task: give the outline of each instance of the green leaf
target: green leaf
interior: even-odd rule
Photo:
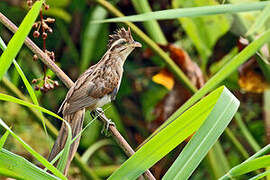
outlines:
[[[39,104],[37,98],[33,89],[31,85],[27,79],[24,73],[17,62],[15,61],[17,60],[13,59],[13,63],[16,69],[16,70],[22,79],[32,100],[35,105],[39,106]],[[42,122],[45,133],[47,136],[47,131],[44,118],[43,114],[40,111],[40,115]],[[6,48],[6,46],[4,42],[0,36],[0,48],[4,51]]]
[[[249,179],[250,180],[256,180],[261,179],[266,176],[270,174],[270,170],[268,170],[255,176]]]
[[[26,106],[31,108],[35,108],[43,112],[48,114],[61,120],[67,125],[68,129],[68,137],[65,146],[63,150],[63,154],[60,159],[58,163],[60,164],[59,167],[60,170],[62,171],[67,161],[69,152],[70,145],[72,144],[71,139],[72,134],[71,132],[71,128],[69,124],[66,121],[56,114],[46,109],[36,105],[30,103],[16,98],[11,96],[0,93],[0,100],[2,100],[12,102]]]
[[[238,108],[240,103],[234,96],[235,95],[231,94],[227,88],[224,88],[215,106],[212,110],[210,114],[208,115],[207,119],[203,124],[185,147],[179,156],[170,168],[163,178],[164,180],[179,179],[188,179],[189,177],[199,164],[205,156],[209,150],[214,144],[230,122]]]
[[[107,17],[108,13],[103,7],[99,6],[98,6],[92,11],[91,12],[91,16],[86,26],[85,31],[83,35],[82,50],[82,58],[80,68],[82,72],[88,67],[93,57],[93,55],[95,52],[95,48],[98,41],[97,42],[98,32],[99,34],[102,27],[102,25],[100,24],[91,24],[92,20],[102,20]]]
[[[0,151],[2,149],[4,145],[9,134],[9,133],[7,130],[1,138],[0,141]]]
[[[268,2],[266,1],[264,2],[246,3],[232,5],[234,4],[231,4],[218,5],[210,6],[199,7],[189,8],[184,8],[165,10],[158,11],[154,12],[150,12],[142,14],[123,17],[107,19],[105,20],[94,21],[95,23],[114,22],[125,22],[127,21],[134,22],[152,20],[166,20],[179,18],[186,17],[194,17],[212,15],[222,14],[229,13],[235,13],[251,11],[261,10],[267,6]]]
[[[252,35],[253,34],[260,29],[269,17],[270,15],[270,4],[268,0],[268,4],[261,13],[259,17],[256,19],[255,23],[251,26],[246,34],[246,36]]]
[[[58,177],[62,179],[67,179],[64,175],[51,164],[42,156],[38,153],[31,147],[18,136],[8,127],[2,119],[0,119],[0,125],[4,127],[15,139],[19,141],[22,146],[29,152],[41,163],[47,168],[54,174]]]
[[[22,22],[17,31],[12,38],[8,44],[7,48],[3,53],[0,58],[0,65],[1,63],[0,70],[0,80],[1,80],[3,76],[7,71],[9,68],[11,64],[13,59],[15,58],[18,53],[31,29],[34,22],[35,22],[36,18],[38,15],[43,2],[43,0],[35,2],[35,3]]]
[[[164,35],[157,21],[153,20],[151,21],[145,21],[143,24],[147,33],[156,43],[160,44],[164,44],[166,45],[168,43],[165,36]],[[152,12],[151,6],[150,5],[148,1],[148,0],[141,1],[135,0],[131,0],[132,3],[137,13],[140,14],[150,12]]]
[[[250,172],[259,169],[264,168],[270,166],[270,155],[266,155],[246,162],[241,163],[241,164],[236,166],[233,168],[226,174],[222,177],[221,176],[220,180],[234,178],[239,176]]]
[[[208,57],[212,54],[212,49],[218,39],[226,33],[230,29],[230,25],[231,23],[228,17],[224,15],[217,15],[215,16],[211,16],[191,18],[179,18],[179,21],[187,34],[190,37],[194,44],[200,54],[200,56],[202,59],[202,67],[205,72]],[[214,0],[206,0],[202,1],[190,0],[174,0],[173,3],[173,7],[176,8],[183,7],[187,8],[188,7],[192,7],[210,5],[217,5],[217,2]]]
[[[0,174],[5,176],[8,177],[12,177],[18,179],[37,180],[57,180],[61,179],[50,174],[39,168],[22,157],[12,153],[2,148],[0,151]]]
[[[212,126],[216,127],[217,123],[220,128],[219,130],[215,130],[211,129],[210,135],[206,134],[207,138],[212,135],[217,136],[209,143],[204,147],[205,143],[203,142],[201,143],[197,141],[203,135],[196,135],[195,142],[201,149],[196,148],[195,152],[197,153],[198,150],[202,150],[202,154],[206,155],[205,154],[208,150],[209,146],[211,146],[217,138],[222,132],[221,124],[225,128],[228,123],[236,110],[239,104],[236,98],[223,86],[214,91],[193,106],[178,117],[166,127],[162,130],[145,144],[132,156],[116,171],[108,179],[135,179],[152,166],[158,161],[171,151],[199,128],[206,119],[206,125],[203,125],[201,131],[205,132],[207,130],[207,126]],[[194,168],[199,162],[201,157],[198,159],[195,158],[196,163],[193,162]],[[225,119],[222,123],[219,120],[220,116]],[[214,122],[217,118],[219,123]],[[190,165],[188,161],[188,165]]]
[[[0,93],[0,100],[7,101],[19,104],[25,106],[26,106],[30,108],[34,108],[39,110],[54,117],[63,121],[64,121],[61,117],[54,113],[46,109],[36,105],[30,103],[19,99],[12,96],[11,96],[4,94]]]

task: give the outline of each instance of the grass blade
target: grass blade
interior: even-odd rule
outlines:
[[[268,4],[261,13],[259,17],[256,19],[255,23],[251,26],[246,34],[246,36],[252,35],[253,34],[259,29],[260,29],[269,17],[270,15],[270,4],[268,0]]]
[[[42,156],[38,153],[26,143],[10,129],[1,118],[0,121],[0,125],[4,127],[15,139],[19,141],[22,146],[29,152],[41,163],[47,168],[54,174],[58,177],[62,179],[67,179],[64,175],[51,164]]]
[[[82,46],[82,58],[80,68],[81,72],[85,71],[85,69],[89,66],[90,62],[93,57],[94,51],[94,47],[96,46],[98,34],[100,31],[102,27],[102,25],[98,24],[91,24],[92,20],[102,20],[107,17],[108,12],[102,7],[100,6],[96,6],[91,15],[91,17],[88,22],[83,36],[84,36]]]
[[[108,179],[134,179],[141,175],[144,171],[148,169],[168,153],[189,136],[196,131],[209,116],[209,114],[212,114],[214,109],[215,116],[217,110],[220,110],[221,106],[230,102],[235,102],[231,100],[231,96],[225,95],[229,93],[224,86],[214,91],[197,103],[171,123],[148,142],[144,145],[132,156],[116,171]],[[220,97],[225,103],[220,100],[219,101]]]
[[[249,179],[250,180],[256,180],[261,179],[266,176],[270,174],[270,170],[268,170],[255,176]]]
[[[30,108],[34,108],[39,110],[54,117],[63,121],[63,119],[61,117],[54,113],[46,109],[36,105],[30,103],[19,99],[12,96],[11,96],[4,94],[0,93],[0,100],[7,101],[19,104],[25,106],[29,107]]]
[[[238,125],[240,129],[240,130],[245,138],[248,142],[255,152],[259,151],[261,148],[255,139],[249,131],[247,127],[244,123],[243,121],[240,113],[236,113],[235,116],[235,120]]]
[[[8,177],[12,177],[18,179],[37,180],[59,180],[61,179],[50,174],[39,168],[22,157],[12,153],[4,149],[0,149],[0,174]]]
[[[48,114],[61,120],[67,125],[68,129],[68,136],[66,144],[63,151],[63,154],[60,159],[58,163],[60,164],[59,167],[59,168],[61,171],[65,169],[62,168],[64,168],[68,158],[69,150],[71,143],[72,137],[71,129],[69,125],[66,121],[56,114],[46,109],[36,105],[30,103],[16,98],[11,96],[0,93],[0,100],[2,100],[12,102],[26,106],[31,108],[35,108],[43,112]]]
[[[151,21],[147,21],[143,23],[145,29],[151,38],[157,43],[161,44],[165,44],[166,45],[168,43],[165,36],[164,35],[157,21],[153,20]],[[138,14],[141,13],[139,14],[145,13],[152,12],[151,6],[150,5],[148,1],[148,0],[141,1],[135,0],[131,0],[132,3]]]
[[[27,79],[24,73],[17,62],[15,61],[17,60],[13,59],[13,63],[16,69],[16,70],[22,79],[32,100],[35,105],[39,106],[38,100],[33,89],[31,85]],[[45,133],[48,137],[48,135],[46,127],[44,118],[43,114],[39,111],[41,116],[40,115],[41,119]],[[0,47],[3,51],[7,48],[4,42],[0,36]]]
[[[256,159],[251,160],[246,162],[241,163],[241,164],[236,166],[233,168],[226,174],[222,177],[221,176],[220,180],[229,179],[242,175],[255,170],[263,168],[270,166],[270,155],[266,155],[261,157],[260,157]]]
[[[23,44],[25,39],[29,33],[31,29],[34,22],[35,22],[36,18],[38,15],[42,5],[43,1],[43,0],[35,2],[35,3],[24,19],[19,27],[17,32],[14,35],[8,44],[7,48],[3,53],[0,58],[0,65],[1,63],[0,70],[0,80],[1,80],[3,76],[9,68],[12,62],[12,61],[16,56]]]
[[[207,119],[203,124],[185,147],[181,153],[173,164],[163,178],[164,180],[173,179],[188,179],[189,177],[199,164],[205,156],[209,150],[214,144],[225,129],[228,125],[236,112],[238,108],[240,103],[230,91],[225,87],[217,102],[215,106],[207,118]]]
[[[9,134],[9,133],[7,130],[1,138],[0,141],[0,151],[2,149],[4,145]]]
[[[251,11],[261,10],[267,6],[268,2],[266,1],[264,2],[246,3],[238,4],[232,5],[234,4],[228,4],[211,6],[207,6],[190,8],[186,8],[174,9],[158,11],[154,12],[150,12],[142,14],[123,17],[107,19],[105,20],[94,21],[95,23],[122,22],[130,21],[131,22],[145,21],[152,20],[166,20],[179,18],[184,17],[194,17],[212,15],[230,13],[235,13]]]

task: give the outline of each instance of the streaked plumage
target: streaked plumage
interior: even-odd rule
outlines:
[[[127,32],[123,27],[112,35],[110,35],[110,39],[108,45],[108,50],[98,63],[92,66],[84,72],[70,89],[67,94],[65,99],[60,107],[59,112],[62,111],[65,120],[70,123],[72,130],[73,138],[81,131],[82,127],[85,110],[85,108],[91,111],[104,105],[115,99],[117,93],[119,89],[122,77],[123,71],[123,66],[126,59],[129,54],[133,51],[135,47],[141,47],[140,43],[134,41],[131,35],[130,28]],[[63,149],[67,137],[67,133],[66,126],[62,124],[58,137],[53,147],[48,160],[50,161]],[[65,170],[65,174],[66,174],[70,164],[77,150],[79,143],[79,137],[72,145],[70,151],[69,159]]]

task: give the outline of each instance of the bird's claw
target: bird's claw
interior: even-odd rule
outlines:
[[[110,119],[106,119],[102,118],[107,122],[105,122],[103,127],[101,133],[104,133],[106,137],[107,136],[109,135],[108,131],[109,133],[109,126],[115,126],[115,123]],[[97,108],[96,111],[98,115],[104,115],[104,112],[102,108]]]
[[[101,132],[105,134],[105,136],[108,136],[109,135],[108,131],[109,133],[109,126],[112,126],[110,125],[115,126],[115,124],[111,119],[107,119],[105,123]]]

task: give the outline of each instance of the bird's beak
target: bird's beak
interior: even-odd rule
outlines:
[[[135,41],[132,43],[132,47],[142,47],[141,43]]]

